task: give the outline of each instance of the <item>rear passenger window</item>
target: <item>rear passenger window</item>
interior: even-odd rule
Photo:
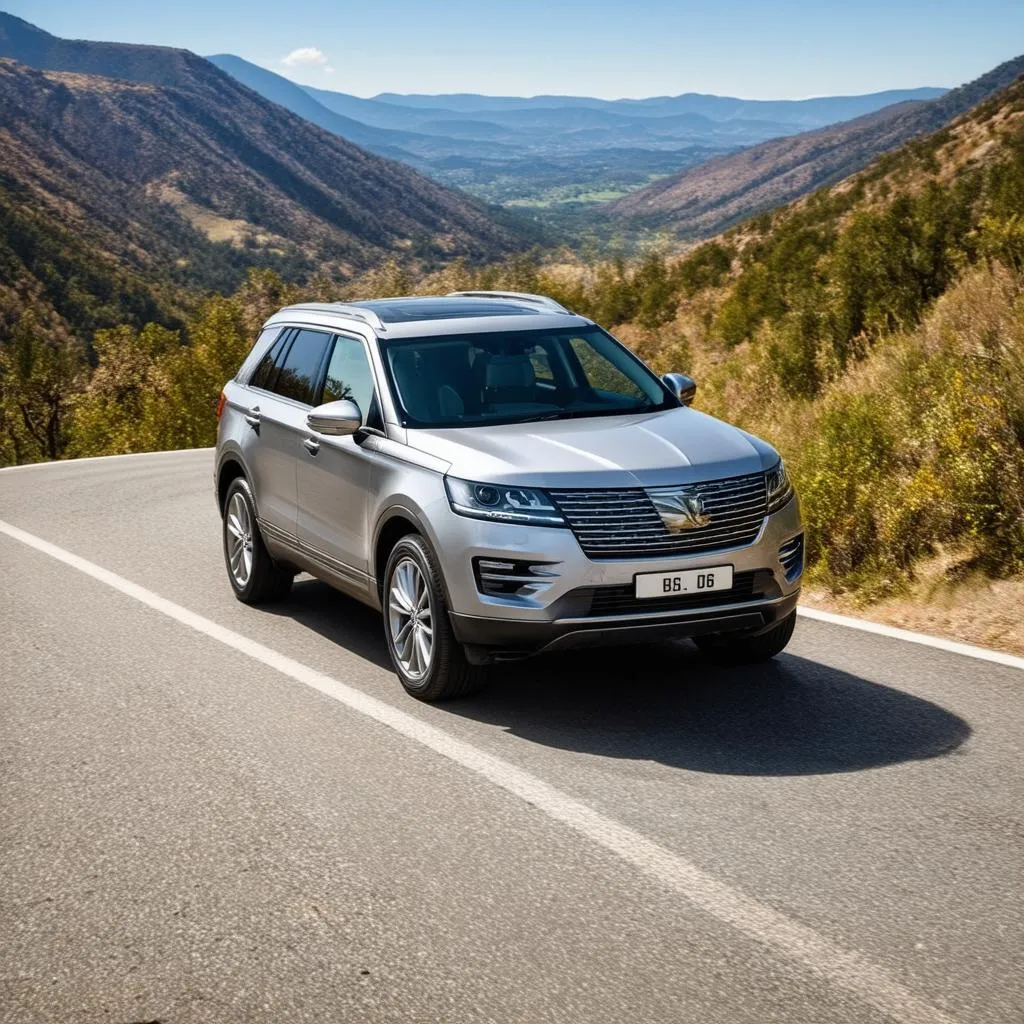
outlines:
[[[292,330],[284,330],[260,361],[248,382],[250,386],[270,391],[273,378],[282,353],[286,346],[292,334]]]
[[[313,404],[318,383],[319,373],[331,336],[325,333],[299,328],[295,333],[280,365],[280,370],[269,389],[283,396],[308,405]]]

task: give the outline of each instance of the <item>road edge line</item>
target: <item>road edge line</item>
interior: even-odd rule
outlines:
[[[37,469],[45,467],[66,467],[118,459],[134,459],[159,456],[165,456],[201,452],[215,452],[215,447],[208,447],[177,449],[164,449],[142,452],[123,453],[110,455],[85,457],[68,459],[47,460],[10,466],[0,467],[0,474],[18,471]]]
[[[1013,654],[887,625],[870,620],[841,615],[816,608],[801,605],[796,609],[799,616],[812,620],[853,629],[947,652],[1009,667],[1024,670],[1024,658]]]

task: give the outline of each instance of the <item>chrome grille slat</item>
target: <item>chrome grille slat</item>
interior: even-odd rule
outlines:
[[[635,536],[640,535],[676,541],[679,537],[670,535],[666,538],[664,528],[659,524],[658,529],[638,530],[627,527],[609,527],[602,530],[590,529],[577,529],[577,536],[595,539],[616,536]],[[760,526],[763,517],[758,517],[735,521],[731,521],[715,526],[709,526],[699,531],[702,539],[715,535],[730,532],[747,527]],[[693,531],[696,536],[698,531]]]
[[[763,498],[756,494],[750,494],[749,496],[745,495],[732,499],[726,499],[704,500],[704,506],[709,511],[713,511],[717,509],[723,509],[734,510],[739,508],[759,506],[763,504]]]
[[[641,510],[628,509],[620,512],[619,510],[613,508],[611,511],[618,513],[621,518],[626,518],[640,520],[650,520],[657,515],[652,508]],[[604,522],[607,517],[607,512],[582,513],[572,512],[571,514],[581,522]],[[567,511],[566,506],[562,505],[561,507],[563,511]]]
[[[592,558],[603,559],[701,553],[747,545],[756,540],[767,512],[767,499],[764,475],[759,473],[747,476],[685,485],[686,490],[699,493],[711,521],[707,526],[672,534],[664,526],[650,496],[678,491],[681,487],[631,488],[600,490],[556,490],[549,492],[573,531],[585,553]]]
[[[620,544],[625,544],[631,546],[642,546],[649,543],[673,545],[678,543],[677,539],[671,536],[667,538],[662,535],[647,534],[637,537],[633,534],[624,534],[616,535],[610,534],[605,538],[601,538],[594,535],[584,535],[583,539],[595,546],[614,546]],[[735,534],[736,530],[720,530],[722,531],[706,532],[701,534],[701,542],[718,539],[727,540]],[[755,524],[750,524],[749,529],[756,534],[756,530],[760,528],[760,520]]]

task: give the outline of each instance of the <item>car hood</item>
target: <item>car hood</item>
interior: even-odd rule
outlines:
[[[762,471],[773,466],[779,457],[770,445],[733,426],[687,407],[653,413],[547,421],[534,423],[408,431],[408,445],[448,462],[451,474],[469,480],[551,487],[650,487],[721,478]]]

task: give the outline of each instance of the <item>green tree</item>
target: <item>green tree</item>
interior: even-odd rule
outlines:
[[[18,462],[60,458],[64,454],[68,439],[70,409],[76,394],[85,382],[85,353],[82,344],[62,328],[46,328],[35,310],[29,309],[22,313],[13,325],[9,343],[0,346],[0,422],[7,440],[7,456]]]
[[[641,325],[648,328],[656,328],[674,320],[677,311],[679,298],[677,286],[670,276],[663,256],[659,253],[652,253],[646,257],[634,273],[632,284],[637,297],[636,318]]]
[[[153,438],[147,415],[154,405],[167,406],[170,397],[157,372],[158,365],[180,347],[179,333],[151,323],[138,330],[127,325],[97,332],[92,343],[97,363],[86,387],[76,402],[74,439],[70,453],[77,456],[127,453],[165,447]]]

